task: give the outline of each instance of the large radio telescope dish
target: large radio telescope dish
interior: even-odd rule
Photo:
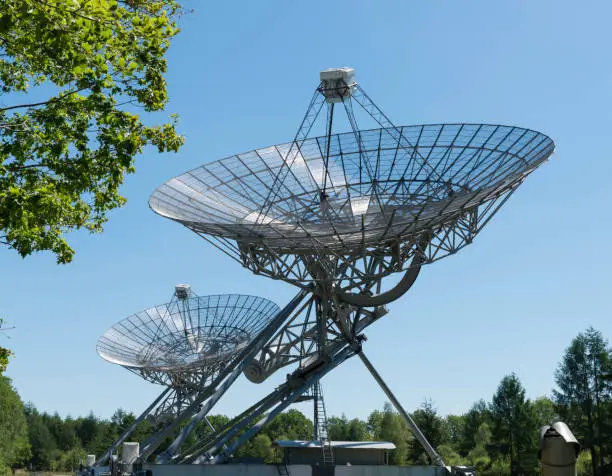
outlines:
[[[98,340],[97,351],[103,359],[122,366],[138,374],[147,380],[171,386],[184,386],[194,375],[197,379],[210,377],[248,345],[274,316],[279,310],[279,306],[266,299],[248,295],[228,294],[224,295],[196,296],[153,307],[130,316],[111,327]]]
[[[455,252],[470,242],[501,204],[527,176],[554,152],[553,140],[541,133],[517,127],[480,124],[441,124],[385,128],[331,135],[307,139],[254,150],[202,165],[161,185],[150,197],[150,207],[159,214],[181,223],[204,237],[212,236],[221,247],[254,271],[299,284],[313,280],[312,272],[293,268],[276,255],[327,255],[336,260],[332,265],[341,270],[348,257],[386,254],[395,255],[394,270],[399,271],[416,250],[415,244],[424,239],[423,263],[431,262]],[[267,265],[270,260],[276,261],[275,266]]]

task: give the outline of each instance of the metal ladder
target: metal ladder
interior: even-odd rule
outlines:
[[[324,401],[321,386],[319,382],[316,382],[313,386],[312,390],[313,394],[315,419],[314,423],[315,427],[315,440],[320,441],[322,452],[322,461],[324,467],[329,468],[334,466],[334,458],[328,432],[328,424]]]

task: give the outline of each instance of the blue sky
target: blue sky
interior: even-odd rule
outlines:
[[[171,100],[167,113],[178,112],[187,142],[178,154],[159,155],[150,149],[137,160],[137,173],[128,178],[123,189],[129,204],[113,213],[103,235],[74,234],[69,238],[77,253],[73,264],[59,267],[49,253],[22,259],[14,252],[0,248],[0,312],[15,329],[1,343],[17,353],[7,372],[23,398],[43,410],[80,416],[89,412],[108,417],[119,407],[137,412],[145,408],[161,388],[99,358],[94,350],[97,338],[108,326],[133,313],[170,299],[174,283],[189,282],[200,295],[231,292],[258,294],[283,304],[296,292],[290,285],[252,275],[185,228],[151,213],[146,200],[155,187],[169,178],[210,160],[292,139],[323,68],[354,66],[358,82],[398,125],[447,122],[481,122],[519,125],[547,133],[558,144],[555,156],[532,175],[477,238],[460,253],[425,268],[411,291],[392,305],[386,317],[368,329],[365,351],[409,411],[414,409],[426,398],[431,398],[442,414],[465,412],[478,398],[490,399],[503,375],[516,371],[531,398],[551,393],[554,370],[574,335],[592,325],[612,339],[611,258],[606,248],[612,237],[609,136],[612,123],[611,3],[605,1],[582,3],[547,1],[482,2],[409,2],[400,0],[371,2],[190,2],[196,11],[181,18],[182,32],[170,49],[168,81]],[[386,399],[358,360],[354,358],[323,379],[328,414],[366,417],[372,409],[381,408]],[[239,381],[213,411],[235,414],[282,382],[283,370],[262,385]]]

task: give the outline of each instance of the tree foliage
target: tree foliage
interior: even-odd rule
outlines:
[[[25,256],[37,251],[49,250],[56,254],[59,263],[71,262],[74,252],[64,237],[66,232],[77,229],[100,232],[107,218],[107,213],[126,201],[118,192],[125,175],[134,171],[134,158],[148,145],[154,145],[159,152],[178,150],[183,141],[175,129],[175,119],[159,125],[146,125],[136,112],[162,111],[168,102],[165,78],[166,65],[165,55],[172,39],[178,32],[176,17],[180,10],[176,0],[3,0],[0,4],[0,156],[0,241]]]
[[[606,343],[598,332],[590,330],[577,337],[583,352],[567,352],[559,367],[564,382],[575,382],[567,387],[559,385],[554,402],[544,396],[530,401],[521,382],[515,374],[504,377],[490,401],[478,400],[464,415],[439,416],[432,402],[427,400],[411,416],[448,465],[475,465],[479,476],[529,476],[540,474],[537,460],[539,428],[556,421],[560,416],[567,421],[578,439],[586,449],[579,457],[577,468],[578,476],[608,476],[612,446],[612,433],[609,428],[612,421],[612,397],[604,391],[599,394],[599,411],[593,390],[604,384],[587,372],[600,368],[604,376],[611,356]],[[56,414],[39,413],[32,405],[26,405],[25,412],[29,440],[11,466],[26,466],[36,470],[73,471],[87,453],[100,456],[134,421],[134,414],[118,409],[110,419],[97,418],[93,413],[81,418],[61,417]],[[390,455],[390,463],[398,465],[429,464],[429,459],[415,439],[403,418],[387,402],[381,410],[373,410],[366,419],[331,416],[328,431],[332,440],[355,441],[392,441],[397,447]],[[309,418],[297,410],[290,410],[279,415],[233,455],[238,460],[256,459],[269,463],[279,463],[281,455],[274,449],[273,442],[278,439],[311,440],[313,435],[313,424]],[[570,395],[585,395],[580,386],[591,381],[590,394],[593,398],[593,426],[585,425],[585,414],[579,400],[571,400]],[[144,420],[136,428],[131,438],[136,441],[145,441],[156,428]],[[189,449],[198,439],[210,436],[210,427],[203,421],[184,444]],[[207,418],[214,428],[220,429],[231,421],[226,415],[211,415]],[[3,449],[2,405],[4,397],[0,388],[0,453]],[[594,432],[597,450],[590,451],[588,436],[589,427]],[[600,363],[593,363],[588,356],[599,355]],[[11,390],[16,402],[20,404],[19,397]],[[574,365],[584,361],[590,365]],[[599,459],[593,462],[593,454]],[[574,349],[576,341],[569,348]]]
[[[280,414],[265,427],[266,433],[272,440],[308,440],[312,438],[314,430],[312,421],[299,411],[294,409],[291,409],[286,412]]]
[[[411,416],[423,434],[435,449],[447,443],[449,439],[448,430],[446,423],[438,414],[433,404],[430,400],[426,400]],[[415,438],[410,442],[409,451],[409,460],[419,464],[432,464],[432,462],[419,442]],[[454,451],[447,447],[447,457],[454,457]]]
[[[491,416],[489,408],[486,402],[482,399],[475,403],[464,416],[463,426],[459,446],[459,450],[461,455],[465,456],[476,447],[478,443],[476,439],[479,430],[483,424],[487,424],[487,428],[491,429]]]
[[[372,436],[368,428],[368,424],[366,422],[356,418],[350,420],[343,414],[340,418],[336,417],[330,417],[328,424],[328,432],[330,440],[341,441],[368,441],[372,439]]]
[[[374,422],[378,421],[378,427],[373,426],[375,429],[373,436],[375,440],[389,441],[395,444],[396,449],[391,452],[390,463],[397,465],[405,465],[408,461],[408,449],[412,439],[412,436],[405,421],[392,407],[389,403],[386,403],[382,412],[377,413],[375,412],[369,418]]]
[[[51,464],[53,460],[57,449],[57,445],[53,437],[49,428],[46,423],[48,420],[45,416],[40,414],[33,406],[29,405],[26,408],[26,413],[29,439],[32,449],[32,454],[28,465],[35,469],[51,469]]]
[[[489,425],[485,422],[480,424],[474,436],[474,447],[469,452],[467,456],[467,461],[477,469],[477,474],[481,474],[489,468],[491,464],[491,457],[488,450],[491,446],[492,434]]]
[[[492,446],[498,455],[510,462],[510,476],[516,476],[532,473],[537,466],[536,453],[532,450],[537,447],[536,438],[537,433],[536,422],[531,402],[526,399],[523,385],[514,373],[503,378],[492,400],[490,408],[492,424]]]
[[[28,430],[24,412],[24,406],[19,396],[13,388],[9,379],[5,377],[0,376],[0,473],[7,472],[9,468],[16,466],[26,461],[29,457],[30,446],[28,439]]]
[[[605,378],[612,368],[611,353],[607,342],[599,331],[589,328],[574,339],[566,351],[555,374],[555,379],[558,389],[553,392],[555,401],[561,417],[574,429],[584,447],[590,452],[593,476],[608,474],[612,469],[612,382]]]
[[[545,396],[542,396],[533,401],[533,407],[534,417],[538,428],[548,425],[560,420],[555,404],[551,399]]]
[[[275,455],[272,446],[272,441],[266,433],[259,433],[236,452],[235,456],[239,458],[252,458],[263,461],[267,463],[271,463],[276,462],[274,458]]]

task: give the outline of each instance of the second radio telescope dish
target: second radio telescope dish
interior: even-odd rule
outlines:
[[[100,356],[110,362],[120,365],[140,374],[143,378],[158,383],[173,384],[173,375],[202,374],[213,373],[250,343],[279,310],[278,306],[267,299],[253,296],[231,294],[227,295],[196,296],[153,307],[128,317],[107,330],[99,339],[97,349]]]

